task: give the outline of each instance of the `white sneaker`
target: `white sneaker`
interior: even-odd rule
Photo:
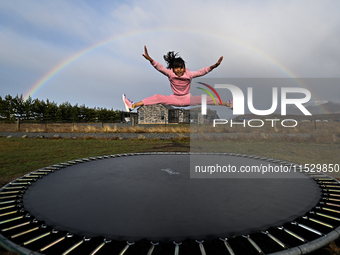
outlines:
[[[231,110],[233,110],[233,99],[229,100],[227,102],[227,107]]]
[[[123,101],[127,112],[129,112],[135,109],[133,107],[134,102],[128,99],[124,93],[122,96],[122,99]]]

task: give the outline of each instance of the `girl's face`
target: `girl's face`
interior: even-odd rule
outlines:
[[[176,75],[180,77],[185,73],[185,69],[182,65],[182,67],[175,67],[173,70]]]

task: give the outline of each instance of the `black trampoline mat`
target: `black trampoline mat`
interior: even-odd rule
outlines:
[[[23,199],[24,206],[34,217],[59,230],[65,230],[72,233],[89,237],[102,236],[110,239],[135,241],[146,238],[152,241],[179,241],[189,238],[196,239],[223,238],[267,229],[291,221],[304,214],[316,205],[322,195],[318,186],[311,178],[241,179],[190,179],[190,155],[134,155],[92,161],[67,167],[46,176],[34,183],[25,193]],[[243,160],[242,158],[229,156],[220,156],[222,161],[230,162]],[[209,155],[198,155],[205,161],[209,161]],[[173,169],[173,174],[168,173],[165,169]]]

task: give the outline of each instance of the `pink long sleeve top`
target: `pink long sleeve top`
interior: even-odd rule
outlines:
[[[182,96],[188,94],[190,90],[191,82],[193,78],[202,76],[210,72],[211,71],[210,67],[206,67],[197,71],[189,71],[189,69],[186,69],[185,73],[181,76],[180,77],[175,74],[172,69],[168,69],[166,68],[161,64],[156,61],[153,61],[152,64],[156,69],[165,75],[168,76],[173,93],[178,96]]]

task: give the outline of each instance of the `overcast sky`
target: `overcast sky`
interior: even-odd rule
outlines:
[[[65,1],[12,0],[0,2],[0,96],[21,94],[25,95],[47,75],[58,67],[63,67],[46,81],[32,97],[61,103],[67,101],[73,104],[119,109],[124,109],[121,100],[121,94],[126,93],[131,100],[138,101],[154,94],[170,94],[171,90],[167,78],[152,67],[142,56],[144,45],[147,45],[151,57],[165,65],[163,55],[170,51],[180,52],[190,70],[196,70],[214,64],[220,56],[224,56],[223,63],[204,78],[257,78],[262,77],[289,78],[293,77],[310,78],[318,78],[340,77],[340,1],[321,1],[260,0],[204,1],[198,0],[148,1],[115,1],[109,0],[89,1]],[[319,95],[312,95],[321,100],[335,100],[340,97],[340,88],[331,90],[316,90]]]

